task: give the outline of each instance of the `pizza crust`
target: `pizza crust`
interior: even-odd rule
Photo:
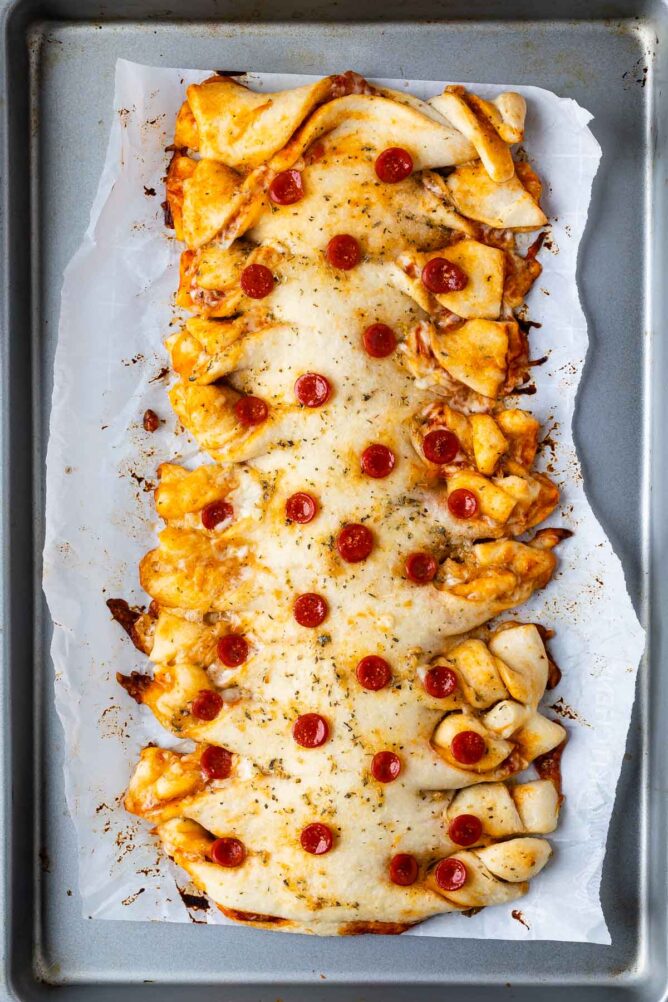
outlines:
[[[191,314],[165,341],[176,378],[168,393],[175,414],[208,457],[193,469],[163,462],[154,499],[162,527],[155,547],[140,562],[140,581],[152,601],[145,613],[112,599],[118,618],[155,667],[118,679],[174,736],[194,742],[188,753],[145,747],[127,789],[126,808],[151,823],[165,851],[229,918],[262,928],[323,934],[399,933],[430,916],[516,900],[546,863],[562,797],[551,780],[519,778],[533,761],[563,745],[565,730],[540,712],[550,660],[535,624],[484,625],[549,583],[556,565],[555,548],[566,533],[538,527],[558,504],[557,487],[534,470],[539,422],[505,398],[529,378],[529,343],[512,311],[541,269],[533,257],[519,254],[513,232],[543,226],[539,181],[530,169],[514,162],[511,146],[523,138],[524,101],[512,93],[488,102],[456,86],[427,102],[371,85],[351,72],[289,91],[262,95],[221,76],[190,87],[178,116],[166,192],[182,254],[177,304]],[[456,264],[468,277],[463,290],[434,294],[422,282],[422,269],[436,255]],[[414,169],[396,184],[381,181],[375,161],[389,147],[402,147]],[[295,599],[313,592],[326,601],[324,620],[312,629],[297,621]],[[358,241],[359,262],[348,270],[331,263],[330,240],[343,234]],[[364,329],[379,322],[391,327],[396,345],[382,358],[365,349]],[[352,560],[342,557],[341,534],[353,523],[369,534],[371,552]],[[272,185],[283,170],[299,171],[302,195],[288,205],[275,201]],[[306,713],[325,721],[325,738],[314,748],[299,743],[294,728]],[[362,685],[359,663],[370,654],[385,660],[390,675],[379,688]],[[306,405],[295,389],[308,372],[327,382],[323,406]],[[447,461],[429,459],[426,440],[432,432],[455,435],[457,450]],[[303,833],[314,822],[329,829],[330,850],[316,855],[304,848]],[[388,475],[370,476],[363,457],[370,446],[391,451]],[[295,521],[286,505],[296,491],[314,497],[314,518]],[[433,557],[434,574],[417,584],[408,566],[415,552]],[[466,491],[477,499],[475,517],[454,515],[453,495]],[[257,424],[239,417],[248,397],[261,398],[263,411]],[[237,866],[220,863],[219,842],[239,841]],[[220,651],[242,636],[243,657],[231,664]],[[248,269],[260,269],[267,285],[259,297],[247,281]],[[462,886],[449,888],[442,862],[466,874]],[[411,880],[393,879],[405,854],[415,862]],[[226,748],[224,776],[210,770],[211,752]],[[379,778],[378,753],[399,764],[393,775]],[[457,842],[462,815],[474,817],[473,837]],[[460,748],[481,741],[483,752],[469,761]],[[443,678],[455,680],[449,693],[432,689]]]

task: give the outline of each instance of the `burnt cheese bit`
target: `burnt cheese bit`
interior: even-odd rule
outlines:
[[[152,683],[152,678],[148,675],[137,671],[133,671],[128,675],[124,675],[118,671],[116,674],[116,680],[126,691],[130,697],[138,703],[142,704],[144,694]]]
[[[165,228],[174,229],[174,220],[170,204],[168,200],[164,200],[166,201],[161,202],[161,207],[163,211],[164,221]]]
[[[148,408],[144,413],[142,422],[145,431],[152,433],[158,429],[160,422],[158,415],[152,409]]]

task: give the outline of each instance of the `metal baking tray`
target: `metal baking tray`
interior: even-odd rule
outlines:
[[[0,685],[4,851],[0,895],[4,916],[0,997],[21,999],[150,1000],[165,1002],[375,1002],[519,1000],[660,1000],[668,993],[666,860],[668,643],[659,621],[668,607],[667,540],[668,473],[663,440],[668,418],[665,273],[668,236],[666,198],[668,10],[664,2],[575,0],[297,0],[115,0],[0,0],[3,54],[1,147],[3,180],[2,433],[4,596],[4,669]],[[650,631],[649,657],[643,669],[604,870],[603,900],[612,935],[612,947],[562,943],[513,943],[374,936],[325,940],[238,928],[87,921],[80,915],[75,838],[63,795],[63,738],[53,705],[50,625],[40,590],[44,465],[62,270],[81,239],[101,169],[111,120],[114,64],[118,56],[160,65],[318,73],[355,69],[370,76],[471,80],[541,85],[574,98],[595,113],[593,128],[604,152],[580,259],[580,288],[590,326],[591,348],[577,410],[577,436],[590,498],[624,562],[631,593]]]

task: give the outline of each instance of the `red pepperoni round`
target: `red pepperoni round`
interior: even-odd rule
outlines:
[[[294,615],[297,622],[304,627],[314,628],[320,625],[325,619],[328,613],[328,605],[325,599],[321,596],[315,593],[306,593],[297,597],[294,604]]]
[[[218,524],[233,518],[234,512],[232,505],[227,502],[222,500],[218,500],[210,503],[203,508],[201,512],[201,520],[204,527],[209,530],[213,530]]]
[[[375,323],[365,329],[362,336],[363,340],[364,348],[368,355],[375,358],[383,358],[388,356],[395,350],[397,341],[395,333],[388,325],[381,323]]]
[[[192,703],[191,710],[192,715],[200,720],[209,721],[215,719],[222,709],[223,703],[222,697],[216,692],[212,690],[201,690],[194,699]]]
[[[386,183],[396,183],[407,178],[413,172],[413,159],[408,151],[399,147],[390,147],[382,152],[375,161],[375,171],[380,180]]]
[[[465,488],[460,488],[453,491],[449,494],[447,502],[449,511],[456,517],[460,519],[468,519],[472,518],[477,514],[479,506],[477,496],[471,491]]]
[[[371,771],[374,778],[378,781],[384,783],[388,783],[396,780],[401,771],[401,761],[395,753],[388,751],[382,751],[375,754],[372,760],[371,767]]]
[[[391,449],[381,444],[374,444],[367,447],[363,452],[361,458],[361,468],[363,473],[368,476],[376,479],[383,478],[389,475],[395,466],[395,456]]]
[[[469,730],[460,732],[455,735],[451,743],[451,750],[454,758],[459,762],[466,765],[471,765],[477,763],[484,755],[486,751],[486,744],[484,739],[479,733]]]
[[[459,440],[455,434],[448,430],[444,429],[437,429],[428,432],[423,441],[423,451],[426,458],[431,462],[437,464],[443,464],[452,462],[458,453],[460,446]]]
[[[240,280],[243,291],[248,296],[255,299],[260,299],[264,298],[272,292],[275,284],[273,275],[269,268],[261,264],[253,263],[242,270]]]
[[[233,837],[223,837],[215,840],[211,845],[209,850],[212,860],[219,865],[229,868],[235,868],[241,866],[245,860],[246,854],[245,847],[241,841]]]
[[[426,692],[431,696],[435,698],[444,698],[450,695],[457,689],[458,681],[456,674],[451,668],[442,665],[438,665],[429,669],[425,674],[423,684]]]
[[[381,657],[376,655],[369,655],[361,659],[356,668],[356,675],[359,682],[364,688],[373,691],[377,691],[385,687],[389,682],[391,678],[391,668],[387,661]]]
[[[294,387],[295,396],[300,403],[305,406],[311,408],[320,407],[326,402],[329,397],[331,388],[327,379],[320,374],[309,372],[300,376],[296,381]]]
[[[307,852],[314,855],[321,855],[330,851],[333,844],[333,836],[329,827],[321,823],[313,823],[306,826],[300,834],[300,842],[303,849]]]
[[[290,521],[302,524],[309,523],[316,516],[317,507],[315,499],[310,495],[304,492],[297,492],[289,497],[286,502],[286,516]]]
[[[407,576],[411,581],[417,584],[426,584],[432,581],[436,575],[438,570],[438,565],[436,560],[432,554],[425,552],[413,552],[407,558],[405,564],[405,568]]]
[[[304,189],[302,175],[300,171],[294,169],[290,169],[278,173],[273,179],[269,187],[269,195],[271,200],[275,203],[281,205],[290,205],[300,201],[304,194]]]
[[[269,409],[267,403],[260,398],[250,395],[241,398],[237,401],[234,408],[236,417],[241,424],[245,426],[253,426],[263,423],[267,418]]]
[[[249,653],[249,645],[243,634],[231,633],[220,638],[217,644],[217,653],[218,657],[223,664],[228,667],[237,667],[242,664],[247,660]]]
[[[326,720],[318,714],[314,713],[309,713],[299,716],[293,726],[293,737],[296,743],[306,748],[313,748],[321,746],[327,741],[329,734],[329,728]]]
[[[465,884],[468,874],[465,864],[460,860],[451,857],[442,860],[437,864],[434,871],[434,875],[436,882],[441,889],[447,891],[455,891],[461,888]]]
[[[429,291],[436,294],[441,294],[463,290],[468,283],[468,276],[459,266],[442,257],[435,257],[428,261],[423,268],[421,275],[422,282]]]
[[[481,837],[483,828],[482,823],[477,816],[469,814],[463,814],[455,817],[450,823],[448,829],[448,834],[451,840],[456,844],[465,847],[473,845],[479,841]]]
[[[399,853],[390,859],[389,874],[392,882],[400,886],[410,886],[416,881],[419,871],[419,867],[417,861],[413,855],[406,853]]]
[[[363,524],[349,524],[342,529],[337,538],[336,545],[341,558],[347,562],[354,563],[363,561],[371,554],[374,544],[373,533]]]
[[[227,778],[230,774],[232,769],[232,754],[225,748],[211,745],[205,748],[200,758],[200,766],[205,779],[207,780]]]
[[[361,249],[357,240],[353,237],[347,234],[340,234],[331,238],[326,249],[326,256],[328,261],[333,267],[343,270],[349,270],[353,268],[358,264],[361,257]]]

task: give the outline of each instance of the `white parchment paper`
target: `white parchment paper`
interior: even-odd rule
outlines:
[[[83,243],[65,271],[47,465],[47,497],[44,587],[55,626],[52,651],[56,674],[56,703],[66,733],[66,791],[79,842],[81,900],[85,917],[226,923],[215,908],[194,911],[178,890],[188,890],[186,876],[162,858],[147,825],[125,813],[120,799],[140,750],[149,741],[176,746],[147,710],[136,706],[115,683],[115,672],[145,668],[146,663],[108,614],[104,599],[120,595],[140,605],[146,601],[137,584],[137,561],[154,543],[155,522],[151,492],[158,463],[167,459],[193,459],[198,450],[178,428],[165,396],[168,378],[162,342],[173,320],[172,297],[177,285],[179,247],[164,228],[160,202],[175,116],[187,84],[206,78],[206,73],[117,62],[113,122],[105,164]],[[544,422],[546,440],[541,461],[562,488],[562,509],[550,522],[574,529],[574,539],[560,546],[561,568],[551,585],[522,608],[522,619],[534,618],[558,632],[550,647],[563,672],[562,682],[544,701],[565,721],[570,737],[563,761],[566,801],[558,830],[551,839],[555,856],[519,904],[522,922],[506,905],[485,910],[474,917],[443,915],[419,926],[409,934],[492,939],[543,939],[610,943],[599,900],[601,866],[634,695],[635,673],[645,640],[627,593],[621,565],[587,502],[571,434],[571,420],[588,341],[576,285],[576,259],[601,150],[587,126],[592,116],[573,101],[535,87],[471,85],[485,97],[512,88],[526,96],[529,112],[524,146],[546,184],[544,207],[551,220],[551,235],[540,257],[545,270],[529,296],[529,317],[543,326],[531,332],[532,355],[549,357],[535,372],[538,393],[520,400]],[[252,74],[248,82],[256,89],[276,90],[316,78]],[[382,81],[426,98],[442,91],[443,82]],[[142,429],[142,414],[150,406],[165,421],[153,436]]]

